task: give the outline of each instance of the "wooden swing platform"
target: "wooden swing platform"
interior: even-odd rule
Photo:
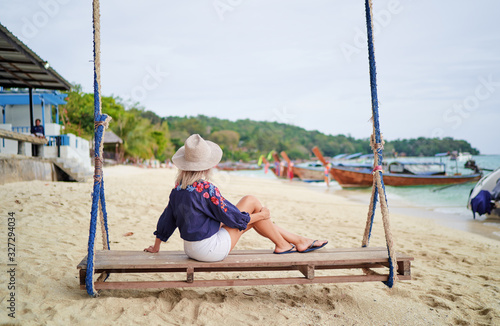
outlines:
[[[136,281],[120,281],[104,282],[99,279],[94,283],[95,289],[180,288],[184,287],[237,286],[327,283],[386,281],[388,277],[388,254],[386,248],[378,247],[366,247],[364,248],[341,248],[331,249],[325,248],[307,253],[295,253],[278,255],[269,250],[238,250],[231,252],[227,258],[218,262],[201,262],[190,259],[181,251],[166,251],[153,254],[141,251],[127,251],[101,250],[95,252],[94,266],[95,274],[130,273],[186,273],[186,278],[182,280]],[[195,272],[257,272],[260,271],[298,271],[302,274],[297,277],[289,277],[240,279],[237,274],[231,279],[195,279]],[[411,262],[414,258],[400,253],[396,253],[398,269],[398,280],[411,280]],[[349,275],[321,276],[315,276],[315,270],[348,270],[369,268],[371,272],[367,274]],[[85,280],[87,272],[87,256],[77,265],[80,275],[80,288],[85,290]],[[373,271],[374,268],[385,268],[382,274]]]

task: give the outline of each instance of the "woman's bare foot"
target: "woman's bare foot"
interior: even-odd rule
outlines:
[[[149,246],[149,247],[144,249],[145,252],[155,253],[159,252],[159,248],[155,248],[155,246]]]
[[[277,246],[274,251],[275,254],[279,254],[290,253],[297,252],[296,246],[292,244],[290,244],[291,247],[282,248]]]
[[[308,238],[303,238],[300,242],[296,244],[297,251],[301,252],[305,252],[315,250],[320,248],[326,245],[329,242],[326,240],[315,240]]]

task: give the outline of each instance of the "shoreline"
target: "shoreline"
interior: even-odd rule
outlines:
[[[389,189],[388,194],[389,209],[391,213],[410,216],[434,221],[443,226],[458,230],[480,235],[493,240],[500,241],[500,220],[497,218],[489,218],[485,216],[480,216],[476,215],[476,219],[472,219],[472,212],[467,216],[460,214],[454,214],[435,211],[441,207],[435,207],[426,208],[421,206],[413,205],[410,201],[400,198],[391,198]],[[368,209],[368,204],[370,200],[371,193],[365,193],[353,195],[351,190],[345,190],[341,189],[334,192],[334,193],[347,199],[357,202],[365,202]]]
[[[493,240],[500,241],[500,220],[497,218],[489,218],[485,216],[480,217],[476,214],[476,219],[472,219],[472,211],[468,217],[461,214],[454,214],[436,211],[439,207],[434,207],[426,208],[421,206],[413,205],[407,200],[400,198],[391,198],[390,189],[387,193],[390,213],[415,217],[434,221],[445,227],[480,235]],[[334,191],[335,194],[352,201],[366,204],[368,209],[368,205],[371,196],[371,192],[353,194],[351,190],[338,189]]]
[[[472,219],[472,212],[469,211],[470,215],[464,215],[462,211],[456,214],[449,212],[441,212],[437,210],[445,208],[459,208],[455,206],[435,206],[428,208],[413,204],[412,202],[397,195],[392,195],[391,190],[386,188],[388,199],[390,213],[415,217],[417,218],[431,220],[439,223],[440,225],[454,229],[480,235],[493,240],[500,241],[500,219],[476,215],[476,219]],[[366,205],[366,213],[367,215],[371,194],[371,189],[343,189],[333,179],[330,183],[329,189],[324,182],[316,183],[306,183],[301,181],[295,180],[291,182],[283,179],[264,177],[258,174],[246,175],[232,172],[222,171],[224,173],[234,174],[238,176],[268,180],[273,180],[285,182],[291,185],[303,187],[324,193],[331,194],[344,198],[350,202],[362,205]],[[379,210],[379,204],[376,209]]]

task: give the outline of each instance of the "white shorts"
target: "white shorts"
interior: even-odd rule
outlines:
[[[231,249],[231,238],[228,232],[225,228],[221,228],[217,233],[210,237],[206,239],[199,241],[184,241],[184,251],[188,257],[199,261],[210,262],[221,261],[227,257]]]

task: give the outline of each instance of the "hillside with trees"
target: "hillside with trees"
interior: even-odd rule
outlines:
[[[246,119],[234,121],[201,115],[194,117],[161,117],[136,105],[126,109],[120,98],[114,97],[102,97],[102,112],[110,115],[113,119],[110,124],[110,129],[124,141],[125,157],[135,160],[155,158],[164,161],[172,156],[189,135],[196,133],[219,144],[224,150],[224,160],[245,161],[257,159],[260,155],[269,153],[272,149],[278,152],[286,151],[291,159],[307,159],[311,157],[311,147],[318,146],[327,157],[345,153],[350,154],[359,152],[372,153],[368,139],[356,139],[349,135],[327,135],[315,130],[309,131],[297,126],[274,122],[256,121]],[[442,138],[420,138],[414,139],[401,139],[385,142],[384,151],[386,155],[432,156],[437,153],[453,151],[469,152],[476,155],[480,152],[464,140],[456,140],[448,137]],[[67,104],[60,110],[65,132],[72,133],[88,139],[93,136],[93,94],[83,93],[78,86],[68,94]]]
[[[200,115],[196,117],[167,117],[172,142],[177,146],[181,146],[183,142],[191,133],[198,133],[207,139],[215,141],[221,145],[225,151],[225,159],[242,160],[256,159],[259,155],[267,153],[272,150],[279,152],[285,150],[291,159],[307,159],[312,155],[311,150],[314,146],[318,146],[326,156],[332,157],[344,153],[351,154],[359,152],[366,153],[371,153],[369,138],[363,139],[356,139],[349,135],[327,135],[318,131],[308,131],[301,127],[275,122],[254,121],[249,119],[233,121]],[[476,155],[480,152],[464,140],[457,140],[447,137],[442,139],[421,137],[416,139],[406,139],[391,141],[386,141],[384,148],[385,154],[391,156],[395,155],[418,156],[433,156],[437,153],[455,151],[469,152]],[[238,147],[233,146],[237,141]],[[226,134],[226,138],[220,136]]]
[[[172,156],[175,149],[170,140],[170,135],[167,123],[152,112],[146,111],[142,108],[134,106],[126,110],[124,105],[119,98],[103,96],[101,100],[102,104],[102,112],[111,116],[110,129],[123,140],[124,152],[125,157],[135,161],[142,159],[156,158],[161,161],[164,161]],[[90,93],[82,93],[80,87],[76,86],[68,95],[66,105],[61,106],[60,117],[64,127],[64,133],[72,133],[84,138],[91,140],[93,136],[94,128],[94,96]]]

